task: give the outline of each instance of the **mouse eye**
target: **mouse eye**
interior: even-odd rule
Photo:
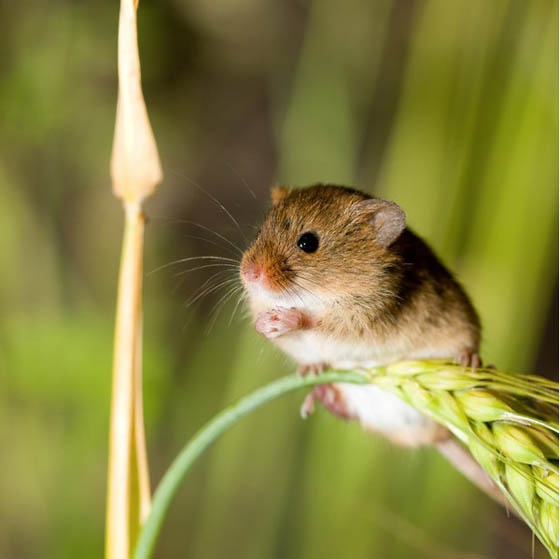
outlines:
[[[307,253],[312,253],[316,251],[319,245],[319,240],[316,234],[311,232],[307,232],[302,234],[297,241],[297,246],[302,250]]]

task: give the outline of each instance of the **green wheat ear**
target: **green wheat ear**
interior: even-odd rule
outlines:
[[[531,528],[553,557],[558,557],[558,481],[558,384],[538,376],[509,373],[493,369],[473,369],[457,366],[441,360],[399,362],[389,366],[372,369],[370,381],[396,395],[449,429],[461,440],[502,491],[512,506]]]

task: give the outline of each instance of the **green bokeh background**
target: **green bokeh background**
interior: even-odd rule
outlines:
[[[470,292],[484,324],[483,357],[498,366],[556,377],[558,364],[557,286],[558,282],[558,11],[554,0],[347,0],[236,0],[141,0],[139,30],[145,94],[167,177],[147,208],[146,273],[179,258],[212,254],[230,255],[229,244],[188,221],[194,221],[245,247],[244,237],[199,185],[227,207],[250,239],[266,207],[268,188],[277,181],[296,186],[321,181],[353,185],[402,204],[413,227],[434,246]],[[38,1],[2,3],[0,78],[0,552],[1,558],[99,558],[103,552],[106,459],[115,294],[122,225],[121,208],[111,194],[108,170],[115,111],[117,2]],[[432,450],[404,451],[320,410],[304,423],[297,414],[303,393],[275,402],[246,420],[219,442],[194,469],[172,508],[155,557],[171,558],[519,558],[531,556],[531,534],[477,491]],[[211,275],[212,269],[176,276],[190,267],[182,263],[145,276],[145,409],[151,472],[154,485],[184,441],[207,419],[238,395],[292,370],[292,365],[255,334],[241,311],[231,319],[235,300],[210,319],[222,291],[185,308],[184,304]]]

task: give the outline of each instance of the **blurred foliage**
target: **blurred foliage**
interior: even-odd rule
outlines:
[[[230,254],[232,248],[216,235],[184,221],[195,221],[243,246],[247,243],[216,204],[195,183],[219,199],[240,222],[248,239],[266,207],[268,187],[277,180],[299,185],[320,181],[351,184],[401,203],[412,226],[435,247],[470,292],[485,324],[483,356],[503,368],[557,375],[557,297],[558,13],[553,1],[382,0],[316,1],[141,1],[139,34],[146,97],[167,178],[148,208],[146,271],[191,255]],[[115,112],[117,5],[113,2],[78,3],[61,0],[45,5],[34,2],[3,4],[0,157],[0,435],[3,474],[0,479],[0,557],[100,557],[103,546],[105,477],[114,302],[122,217],[109,185],[108,166]],[[297,413],[302,394],[272,404],[228,434],[196,467],[173,508],[157,556],[217,558],[414,557],[530,557],[531,535],[486,499],[430,449],[405,452],[321,411],[302,424]],[[211,295],[186,309],[183,305],[210,276],[213,269],[175,276],[189,267],[178,264],[145,277],[145,344],[146,420],[153,480],[157,480],[182,443],[201,423],[235,397],[291,369],[289,362],[255,335],[232,301],[213,320],[210,316],[221,295]]]

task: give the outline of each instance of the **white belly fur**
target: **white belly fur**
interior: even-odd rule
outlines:
[[[385,434],[407,445],[421,444],[427,441],[436,428],[432,420],[420,413],[397,397],[375,386],[364,386],[339,383],[335,385],[344,398],[348,411],[358,419],[364,428]]]
[[[429,442],[438,431],[437,424],[395,396],[375,386],[366,386],[337,383],[335,386],[344,399],[348,412],[357,419],[365,428],[382,433],[406,445],[415,445]],[[437,351],[427,348],[412,355],[403,347],[377,347],[363,344],[337,341],[310,330],[278,338],[274,341],[301,364],[326,363],[336,369],[365,368],[386,364],[405,358],[449,357],[441,350]]]

